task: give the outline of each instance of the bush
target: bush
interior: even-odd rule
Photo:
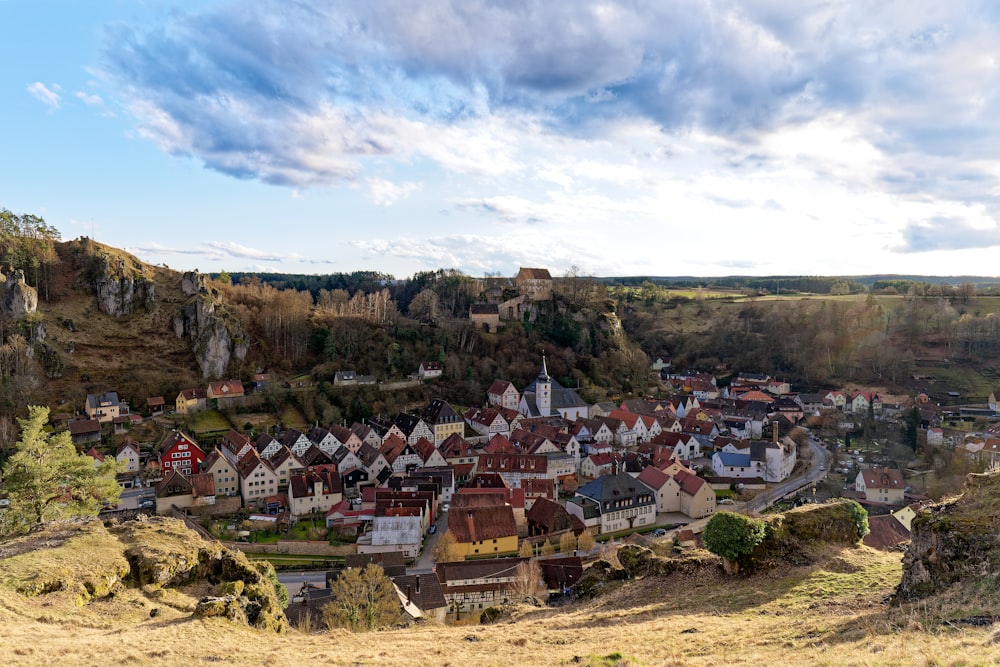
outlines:
[[[711,552],[723,558],[727,563],[727,568],[738,569],[739,560],[748,555],[763,541],[765,534],[765,528],[762,521],[728,511],[724,511],[713,515],[706,526],[703,537],[705,547]]]

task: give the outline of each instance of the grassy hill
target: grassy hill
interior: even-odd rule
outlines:
[[[302,664],[410,666],[415,664],[484,667],[496,665],[762,665],[960,665],[995,664],[1000,658],[1000,633],[993,628],[964,625],[957,621],[954,607],[938,607],[933,600],[895,607],[886,601],[900,580],[900,555],[858,547],[817,546],[810,551],[810,566],[785,565],[751,578],[725,578],[711,557],[703,553],[704,565],[666,576],[651,576],[627,582],[602,597],[557,609],[519,607],[511,619],[489,626],[441,626],[431,623],[357,636],[346,631],[276,634],[217,618],[195,619],[191,612],[198,597],[213,591],[213,584],[199,578],[180,586],[111,586],[94,572],[115,572],[128,583],[129,545],[122,528],[93,528],[65,533],[44,532],[0,544],[0,645],[5,665],[39,665],[57,659],[61,665]],[[143,532],[146,545],[162,561],[172,548],[183,554],[197,548],[196,538],[169,520]],[[47,594],[31,584],[56,580],[64,584]]]

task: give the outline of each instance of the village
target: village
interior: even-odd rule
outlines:
[[[680,549],[697,545],[708,518],[721,510],[760,513],[777,506],[842,497],[855,499],[870,511],[870,545],[888,549],[908,539],[911,516],[926,496],[911,487],[925,471],[908,469],[879,449],[876,437],[909,419],[925,446],[950,447],[977,464],[991,467],[1000,456],[1000,432],[944,437],[945,411],[921,394],[904,400],[884,400],[876,391],[856,388],[812,393],[794,391],[790,383],[758,371],[729,374],[722,383],[711,371],[678,371],[665,356],[654,359],[647,372],[655,395],[589,403],[551,376],[542,351],[536,377],[524,387],[497,378],[477,406],[457,407],[438,397],[415,409],[356,422],[295,428],[280,423],[258,429],[244,412],[276,386],[285,392],[310,391],[308,375],[276,380],[267,371],[183,389],[174,397],[150,396],[137,411],[113,391],[88,394],[80,412],[52,415],[53,427],[68,430],[74,444],[100,464],[114,460],[122,496],[101,511],[106,518],[155,513],[180,518],[202,535],[289,568],[323,567],[319,573],[286,579],[298,602],[289,609],[290,618],[329,595],[322,572],[379,563],[391,577],[408,615],[460,621],[510,599],[521,562],[536,561],[552,599],[564,598],[606,542],[654,541]],[[471,305],[468,318],[485,333],[500,328],[507,319],[531,319],[551,298],[551,277],[546,269],[522,269],[511,283],[486,294],[492,301]],[[197,417],[224,413],[245,426],[198,438],[185,430]],[[423,361],[409,378],[392,384],[403,387],[444,381],[441,361]],[[332,384],[345,388],[382,382],[351,369],[337,371]],[[996,397],[979,412],[996,413]],[[161,433],[154,441],[133,434]]]
[[[105,515],[145,512],[178,516],[209,537],[224,539],[251,553],[314,554],[320,561],[336,552],[347,568],[377,562],[387,569],[410,615],[456,620],[507,600],[518,562],[534,557],[545,577],[545,588],[556,597],[566,593],[607,540],[662,540],[681,548],[695,545],[707,519],[720,509],[761,511],[787,497],[810,503],[819,481],[835,468],[854,479],[840,495],[858,500],[872,512],[872,540],[895,544],[908,538],[908,521],[922,496],[910,492],[900,469],[875,466],[849,451],[836,459],[806,427],[824,417],[842,421],[870,414],[882,419],[901,414],[906,406],[885,406],[873,392],[802,394],[765,374],[738,373],[727,387],[718,387],[712,374],[675,372],[660,358],[650,370],[670,396],[588,404],[549,375],[543,355],[536,379],[523,389],[498,379],[489,389],[482,406],[458,411],[446,401],[434,399],[421,410],[355,423],[255,435],[232,429],[210,445],[176,428],[158,443],[137,442],[128,435],[132,425],[170,413],[187,414],[241,402],[247,393],[241,380],[233,379],[179,392],[168,411],[162,396],[149,398],[144,415],[137,414],[113,392],[87,396],[83,417],[67,421],[74,442],[100,465],[110,457],[117,461],[123,496]],[[305,586],[298,605],[316,605],[330,589]],[[978,446],[970,440],[970,456],[998,451],[998,438]],[[100,451],[97,444],[109,431],[121,441],[111,451]],[[440,364],[424,362],[417,374],[431,380]],[[249,385],[259,391],[270,378],[261,373]],[[931,440],[940,428],[928,427]],[[205,526],[232,529],[211,532]]]

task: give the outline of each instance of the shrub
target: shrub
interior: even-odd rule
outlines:
[[[762,521],[736,513],[724,511],[716,514],[711,518],[706,526],[703,537],[706,548],[711,552],[725,559],[728,569],[738,569],[738,564],[741,558],[747,556],[763,541],[765,534],[765,528]]]

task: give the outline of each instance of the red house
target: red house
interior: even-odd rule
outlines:
[[[193,439],[180,431],[174,429],[157,448],[156,452],[164,479],[174,470],[182,471],[187,475],[200,473],[200,466],[206,455]]]

